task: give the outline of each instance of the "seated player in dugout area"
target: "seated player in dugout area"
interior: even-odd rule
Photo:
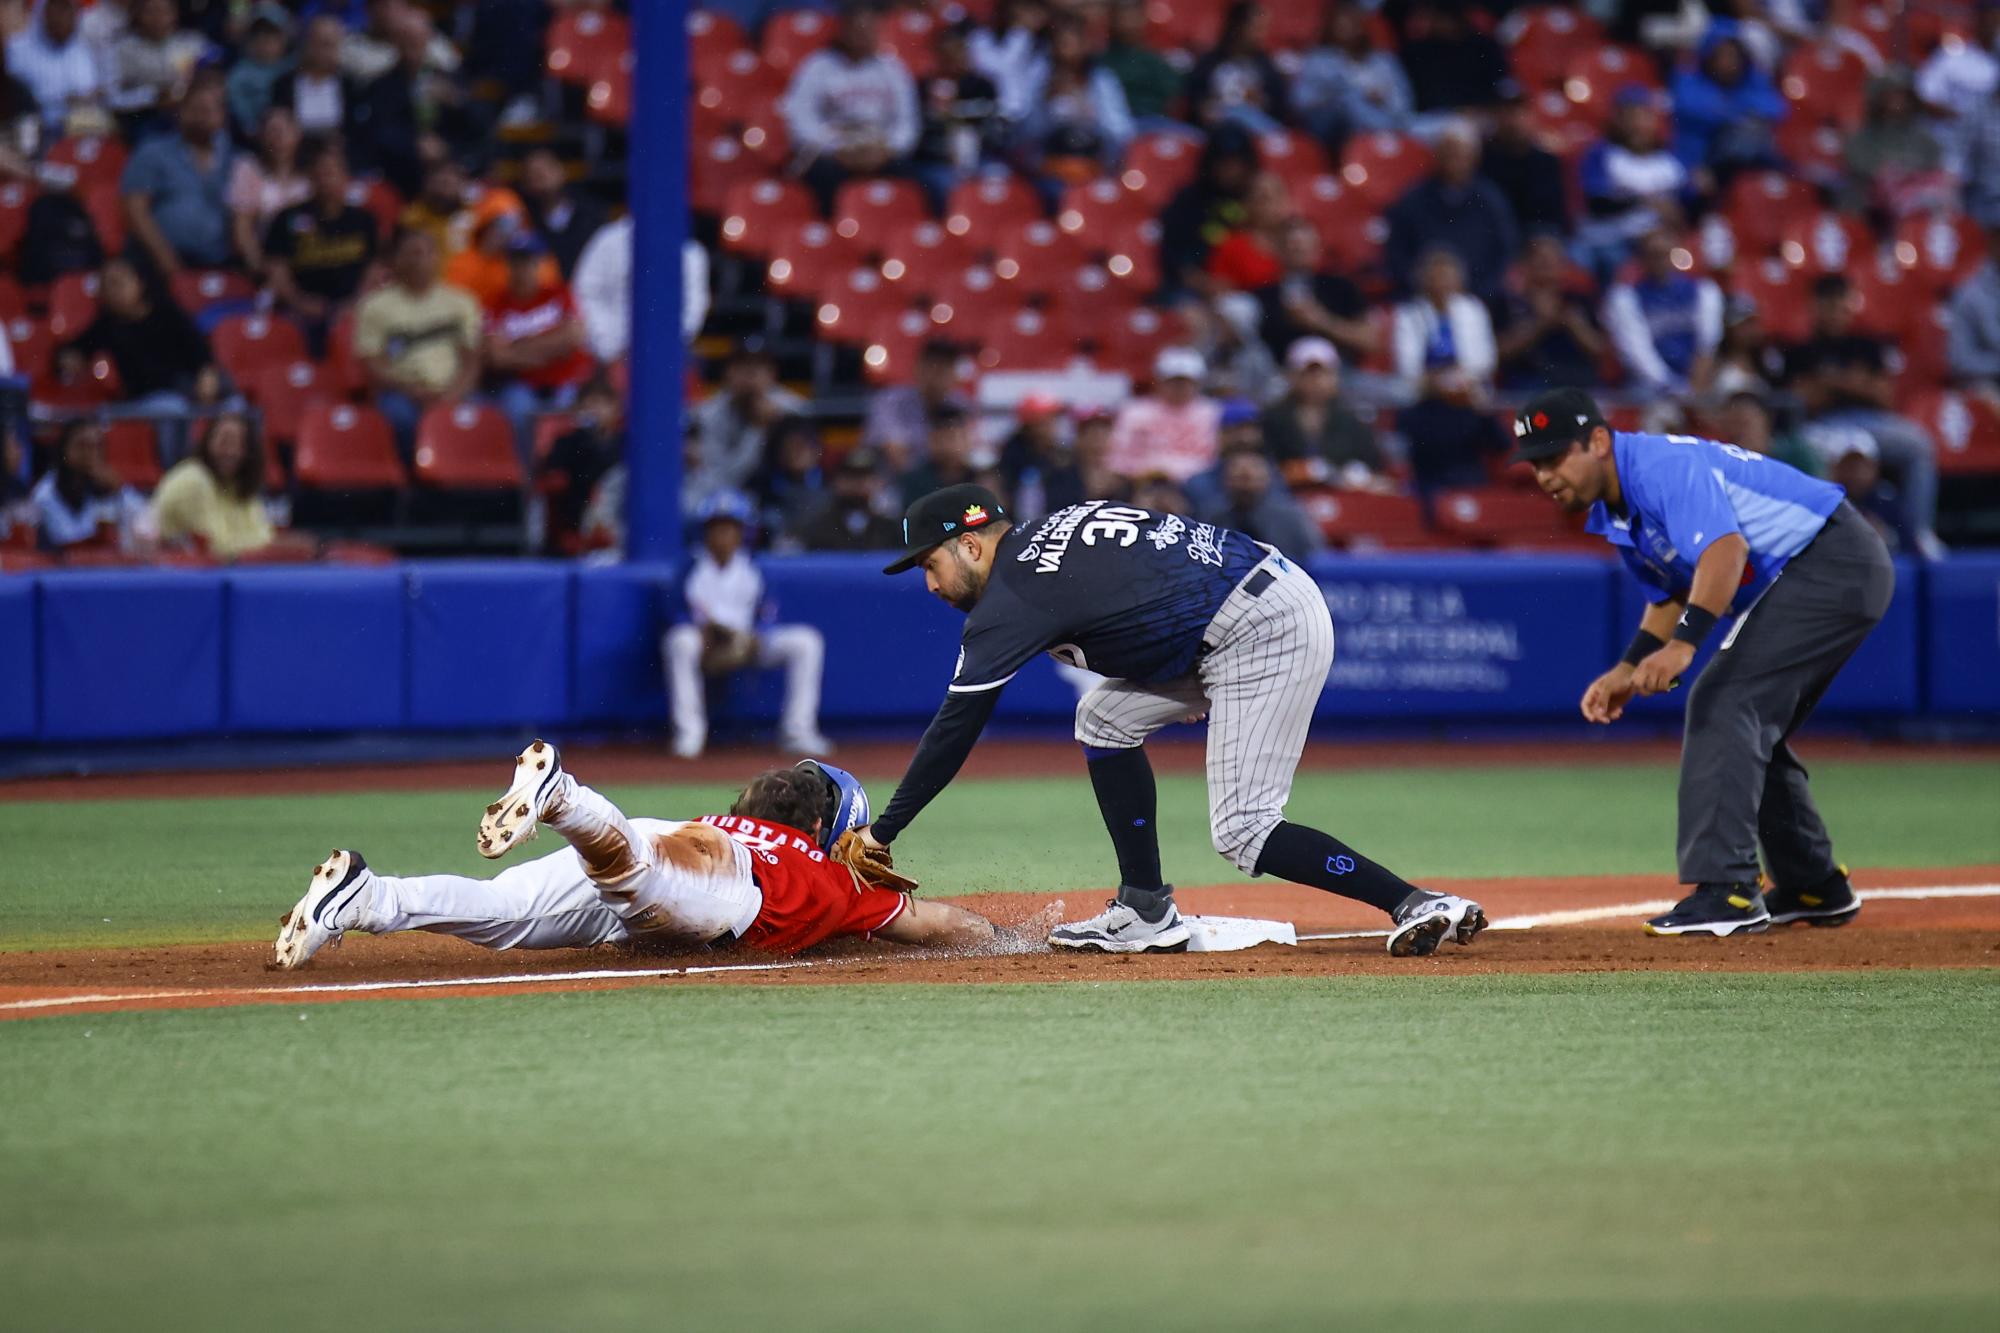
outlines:
[[[1587,392],[1560,388],[1531,399],[1515,422],[1515,460],[1529,462],[1544,493],[1568,510],[1588,513],[1587,529],[1613,545],[1650,603],[1623,658],[1589,685],[1579,705],[1586,720],[1605,726],[1621,718],[1631,698],[1674,690],[1721,618],[1736,617],[1688,695],[1678,797],[1678,875],[1693,892],[1645,926],[1654,935],[1756,933],[1776,924],[1845,925],[1861,906],[1810,793],[1807,771],[1789,745],[1833,680],[1886,612],[1894,590],[1894,568],[1882,538],[1836,487],[1767,456],[1713,440],[1613,431]]]
[[[310,887],[283,921],[275,947],[278,966],[296,969],[349,930],[376,935],[412,930],[451,935],[493,950],[583,948],[606,944],[664,947],[741,945],[774,954],[793,954],[837,936],[861,936],[908,945],[977,950],[996,941],[994,923],[961,907],[915,897],[916,883],[894,872],[883,855],[867,853],[852,831],[871,817],[866,791],[849,772],[811,760],[758,774],[726,813],[689,820],[628,819],[610,800],[564,771],[556,746],[537,740],[518,756],[511,787],[482,816],[476,842],[482,855],[496,860],[545,824],[569,841],[565,849],[509,868],[490,881],[449,874],[402,877],[379,874],[354,850],[337,850],[314,870]]]

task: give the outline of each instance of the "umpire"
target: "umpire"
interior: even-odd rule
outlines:
[[[1603,725],[1619,719],[1630,698],[1672,690],[1723,616],[1736,617],[1688,698],[1678,796],[1679,879],[1695,891],[1645,927],[1653,935],[1729,935],[1796,921],[1835,927],[1854,919],[1861,907],[1811,797],[1806,773],[1789,742],[1890,603],[1895,579],[1887,548],[1838,487],[1743,448],[1701,439],[1611,431],[1588,394],[1564,388],[1535,397],[1515,419],[1516,458],[1531,463],[1542,491],[1571,511],[1588,510],[1587,529],[1610,542],[1651,601],[1623,660],[1590,684],[1580,703],[1584,718]],[[1771,887],[1760,894],[1759,844]]]

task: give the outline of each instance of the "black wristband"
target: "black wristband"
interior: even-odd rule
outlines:
[[[1673,634],[1674,640],[1698,647],[1715,626],[1719,619],[1717,614],[1691,604],[1685,607]]]
[[[1656,651],[1665,646],[1666,641],[1642,628],[1636,632],[1622,659],[1624,665],[1635,666]]]

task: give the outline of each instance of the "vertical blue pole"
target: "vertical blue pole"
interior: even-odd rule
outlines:
[[[635,62],[628,181],[634,224],[633,283],[629,363],[631,387],[628,440],[628,559],[657,561],[677,559],[681,555],[682,417],[684,354],[681,331],[683,249],[689,222],[689,59],[686,35],[687,6],[674,0],[643,0],[632,6]]]

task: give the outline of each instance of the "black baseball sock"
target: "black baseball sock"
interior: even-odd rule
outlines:
[[[1329,835],[1312,828],[1282,821],[1269,835],[1255,868],[1257,874],[1274,876],[1361,901],[1389,913],[1414,890],[1406,881]]]
[[[1157,801],[1154,775],[1144,748],[1108,749],[1085,747],[1087,766],[1098,804],[1113,845],[1123,886],[1142,891],[1160,892],[1164,889],[1155,823]]]

